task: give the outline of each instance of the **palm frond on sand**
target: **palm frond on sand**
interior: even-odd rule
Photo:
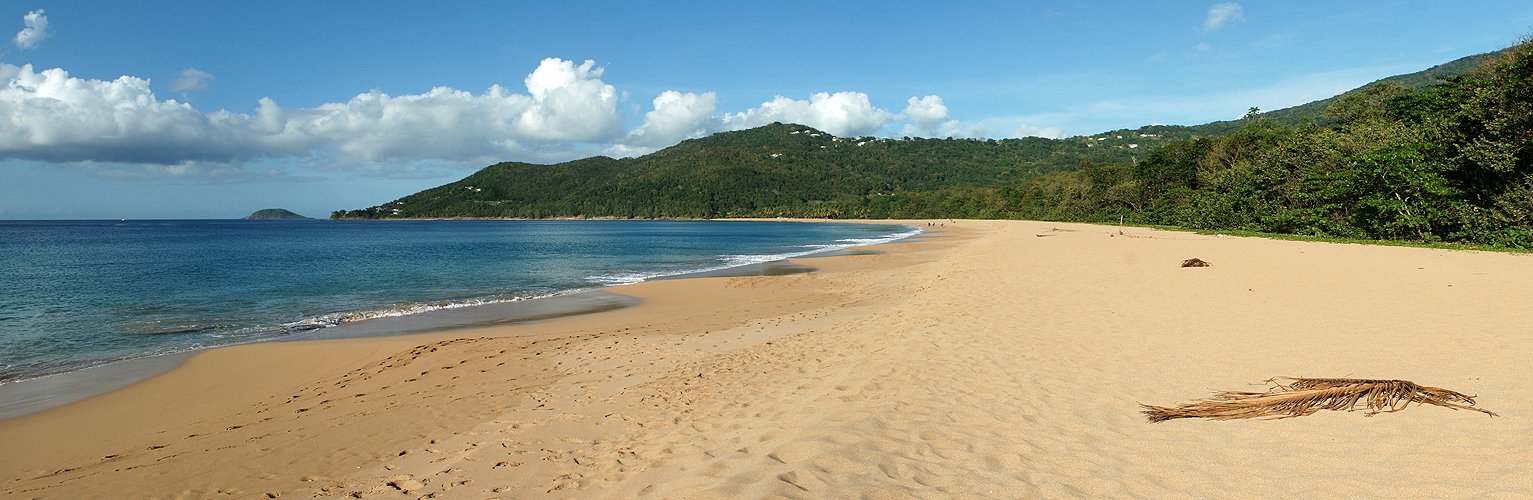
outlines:
[[[1423,386],[1404,380],[1391,380],[1281,377],[1265,381],[1275,386],[1265,392],[1222,391],[1212,397],[1172,408],[1140,404],[1151,423],[1180,418],[1207,418],[1219,420],[1250,418],[1288,418],[1309,415],[1321,410],[1348,411],[1367,408],[1369,416],[1379,413],[1400,411],[1412,403],[1425,404],[1476,411],[1496,416],[1493,412],[1471,406],[1475,404],[1473,397],[1445,389]],[[1277,380],[1292,381],[1285,384]]]

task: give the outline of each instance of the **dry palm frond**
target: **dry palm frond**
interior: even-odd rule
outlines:
[[[1400,411],[1411,403],[1426,404],[1477,411],[1496,417],[1494,412],[1469,406],[1475,404],[1473,397],[1445,389],[1423,386],[1404,380],[1337,379],[1328,378],[1281,378],[1292,382],[1286,385],[1273,379],[1267,381],[1275,386],[1262,393],[1250,392],[1222,391],[1212,397],[1172,408],[1140,404],[1151,423],[1180,418],[1207,418],[1220,420],[1247,418],[1288,418],[1309,415],[1321,410],[1350,411],[1366,408],[1370,416],[1378,413]]]

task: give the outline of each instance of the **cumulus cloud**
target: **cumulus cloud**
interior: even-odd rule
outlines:
[[[517,94],[496,85],[479,95],[440,86],[422,94],[393,96],[376,91],[358,95],[344,103],[332,103],[309,109],[287,109],[264,97],[253,114],[219,111],[203,114],[185,103],[155,98],[146,79],[125,76],[112,81],[72,78],[62,68],[34,72],[31,66],[0,65],[0,157],[48,161],[188,165],[192,162],[233,163],[258,157],[281,156],[322,159],[325,164],[405,163],[421,159],[484,163],[509,159],[536,159],[550,143],[567,152],[572,142],[608,142],[623,136],[622,115],[615,109],[619,98],[613,87],[598,80],[602,71],[589,61],[581,65],[548,58],[526,80],[529,94]]]
[[[637,156],[649,153],[680,141],[722,131],[748,129],[777,122],[807,125],[837,136],[874,135],[888,125],[906,119],[907,113],[897,114],[873,106],[868,96],[857,92],[815,93],[806,101],[780,96],[743,112],[716,114],[717,98],[714,93],[697,94],[666,91],[653,101],[654,110],[645,114],[644,123],[629,133],[626,138],[603,149],[603,153],[615,156]],[[947,114],[938,96],[929,96],[927,102],[934,102],[943,117]],[[915,113],[928,120],[925,107]],[[913,103],[922,101],[912,97]]]
[[[945,138],[982,138],[991,136],[990,124],[985,121],[970,123],[964,123],[957,120],[949,119],[950,113],[942,99],[934,94],[920,98],[912,97],[907,101],[907,107],[896,118],[909,120],[898,134],[905,136]]]
[[[912,125],[919,130],[933,130],[942,122],[948,120],[949,111],[940,97],[935,95],[930,95],[919,99],[915,97],[910,98],[903,114],[912,121]]]
[[[938,138],[982,138],[992,136],[989,124],[983,121],[974,123],[964,124],[957,120],[951,120],[940,123],[936,128],[928,130],[918,130],[908,124],[901,134],[908,136],[918,136]]]
[[[796,123],[810,126],[838,136],[872,135],[896,118],[896,114],[872,106],[866,94],[855,92],[839,92],[834,94],[824,93],[813,94],[808,101],[798,100],[778,96],[756,108],[733,114],[726,114],[722,119],[726,128],[741,129],[756,127],[776,122]]]
[[[550,57],[524,78],[525,94],[496,85],[480,94],[439,86],[421,94],[392,95],[376,90],[312,108],[287,108],[270,98],[259,99],[257,108],[245,113],[222,110],[204,113],[183,102],[156,98],[147,79],[125,76],[112,80],[76,79],[60,68],[37,71],[30,65],[0,64],[0,158],[83,166],[101,176],[115,178],[180,178],[224,182],[276,178],[244,170],[256,164],[274,161],[313,170],[349,170],[359,175],[393,177],[432,177],[458,166],[476,166],[508,160],[555,162],[598,153],[626,156],[645,154],[689,138],[783,122],[808,125],[838,136],[874,135],[908,119],[905,135],[979,137],[989,135],[987,124],[952,121],[940,96],[912,97],[899,115],[872,105],[868,95],[856,92],[818,93],[803,101],[781,96],[739,113],[719,113],[717,94],[667,91],[658,94],[639,126],[627,131],[619,106],[628,95],[601,81],[603,70],[591,61],[580,63]],[[215,78],[211,74],[188,67],[167,88],[178,92],[207,90]]]
[[[1237,3],[1231,2],[1214,4],[1209,11],[1203,26],[1205,31],[1210,31],[1217,30],[1231,24],[1234,24],[1245,20],[1242,7]]]
[[[609,140],[621,135],[623,118],[616,107],[619,98],[615,88],[600,81],[603,68],[593,68],[595,62],[588,60],[578,67],[571,61],[550,58],[543,61],[539,67],[525,79],[525,85],[532,94],[530,106],[518,115],[512,125],[512,130],[520,135],[540,141],[575,141],[592,142]]]
[[[233,137],[226,128],[186,104],[155,99],[149,89],[147,80],[126,76],[111,81],[72,79],[62,68],[33,72],[32,67],[0,64],[0,145],[0,156],[55,162],[84,161],[88,160],[167,164],[188,160],[226,159]]]
[[[1006,137],[1014,138],[1029,137],[1040,137],[1054,139],[1064,138],[1066,136],[1061,129],[1054,127],[1040,128],[1025,124],[1021,124]]]
[[[176,92],[195,91],[204,92],[208,90],[215,77],[208,73],[192,68],[188,68],[180,72],[177,77],[171,84],[169,89]]]
[[[624,145],[651,148],[665,147],[686,139],[699,137],[712,133],[719,128],[720,122],[715,115],[717,100],[716,94],[711,92],[701,94],[666,91],[652,101],[654,110],[645,114],[644,124],[629,133]]]
[[[36,47],[45,39],[52,35],[48,30],[49,23],[42,9],[27,13],[23,18],[25,27],[14,37],[13,42],[16,46],[22,49],[31,49]]]

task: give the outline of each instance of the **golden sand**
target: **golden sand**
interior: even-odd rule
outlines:
[[[1100,226],[1010,221],[945,221],[937,237],[875,247],[886,253],[805,260],[820,272],[774,277],[708,278],[640,283],[610,290],[645,300],[635,308],[533,324],[412,336],[248,345],[206,351],[169,373],[109,394],[0,423],[0,498],[1009,498],[1533,498],[1533,385],[1524,381],[1533,353],[1533,256],[1236,238]],[[1285,420],[1147,422],[1138,404],[1174,405],[1221,390],[1244,390],[1275,376],[1403,379],[1478,396],[1478,405],[1502,416],[1430,406],[1367,417],[1361,412],[1327,412]],[[1180,268],[1189,257],[1208,261],[1210,267]]]

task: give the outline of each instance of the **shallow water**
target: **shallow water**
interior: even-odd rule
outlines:
[[[909,236],[914,229],[896,225],[713,221],[316,221],[179,220],[175,221],[0,221],[0,267],[8,277],[0,302],[0,383],[77,370],[114,361],[223,345],[278,339],[409,333],[517,321],[497,308],[441,312],[567,294],[658,278],[744,266]]]

